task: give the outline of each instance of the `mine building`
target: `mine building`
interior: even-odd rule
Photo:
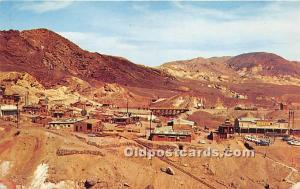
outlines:
[[[218,135],[220,139],[226,139],[228,138],[235,133],[235,129],[233,124],[231,123],[229,119],[226,119],[225,122],[218,127]]]
[[[162,141],[179,142],[191,142],[192,139],[191,132],[187,131],[174,131],[172,126],[163,126],[161,127],[156,127],[150,134],[149,139],[153,141]]]
[[[23,112],[30,114],[32,114],[47,115],[48,113],[48,106],[45,100],[44,99],[40,99],[38,103],[39,104],[24,105],[23,108]]]
[[[246,133],[265,134],[269,133],[286,134],[288,131],[288,122],[284,120],[280,120],[276,121],[269,120],[257,118],[252,118],[244,117],[235,120],[235,131],[241,134],[242,133]]]
[[[101,121],[96,119],[84,119],[86,120],[82,120],[75,123],[74,127],[74,131],[76,132],[80,132],[89,134],[93,134],[97,133],[102,132],[103,129],[103,125]]]
[[[82,119],[78,119],[70,118],[68,119],[62,119],[54,120],[48,123],[49,129],[64,129],[72,131],[74,130],[74,126],[76,122],[82,121]]]

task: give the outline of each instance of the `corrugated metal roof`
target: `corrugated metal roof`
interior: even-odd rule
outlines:
[[[5,110],[3,111],[7,110],[5,111],[17,110],[17,106],[15,105],[1,105],[0,108],[0,110]]]

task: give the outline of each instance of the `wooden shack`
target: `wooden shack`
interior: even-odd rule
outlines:
[[[103,128],[103,125],[101,121],[96,119],[88,119],[80,121],[76,123],[75,123],[74,127],[74,131],[76,132],[89,133],[93,133],[93,134],[97,133],[102,132]]]

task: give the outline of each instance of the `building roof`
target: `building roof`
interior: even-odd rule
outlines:
[[[33,104],[29,105],[24,105],[23,108],[40,108],[40,105],[38,104]]]
[[[18,109],[16,105],[1,105],[0,108],[1,111],[10,111],[17,110]]]
[[[287,122],[272,122],[272,124],[268,125],[257,124],[255,123],[256,124],[246,125],[239,125],[240,128],[252,128],[256,129],[254,128],[261,129],[287,129],[288,127],[288,126]],[[269,120],[267,120],[265,121],[269,122]]]
[[[174,131],[172,127],[173,126],[165,126],[161,127],[156,127],[152,133],[152,134],[156,134],[171,135],[188,135],[192,134],[188,131]]]
[[[60,119],[49,122],[49,124],[72,124],[83,120],[84,119],[74,118],[71,118],[67,119]]]
[[[238,119],[238,121],[243,122],[255,122],[261,120],[260,118],[246,117],[242,117]]]
[[[173,122],[173,124],[177,124],[188,125],[193,127],[195,124],[195,122],[187,120],[180,118],[176,119],[174,119],[167,122]]]

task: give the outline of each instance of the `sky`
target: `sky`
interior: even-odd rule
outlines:
[[[132,1],[128,2],[122,1],[105,2],[91,1],[10,1],[0,0],[0,30],[7,30],[12,29],[23,30],[39,28],[46,28],[56,32],[74,42],[82,48],[89,51],[124,57],[135,63],[151,66],[157,66],[169,61],[189,59],[198,57],[231,56],[249,52],[272,52],[290,60],[300,60],[300,1],[288,2],[269,1],[265,2],[198,2],[176,1],[150,2]]]

